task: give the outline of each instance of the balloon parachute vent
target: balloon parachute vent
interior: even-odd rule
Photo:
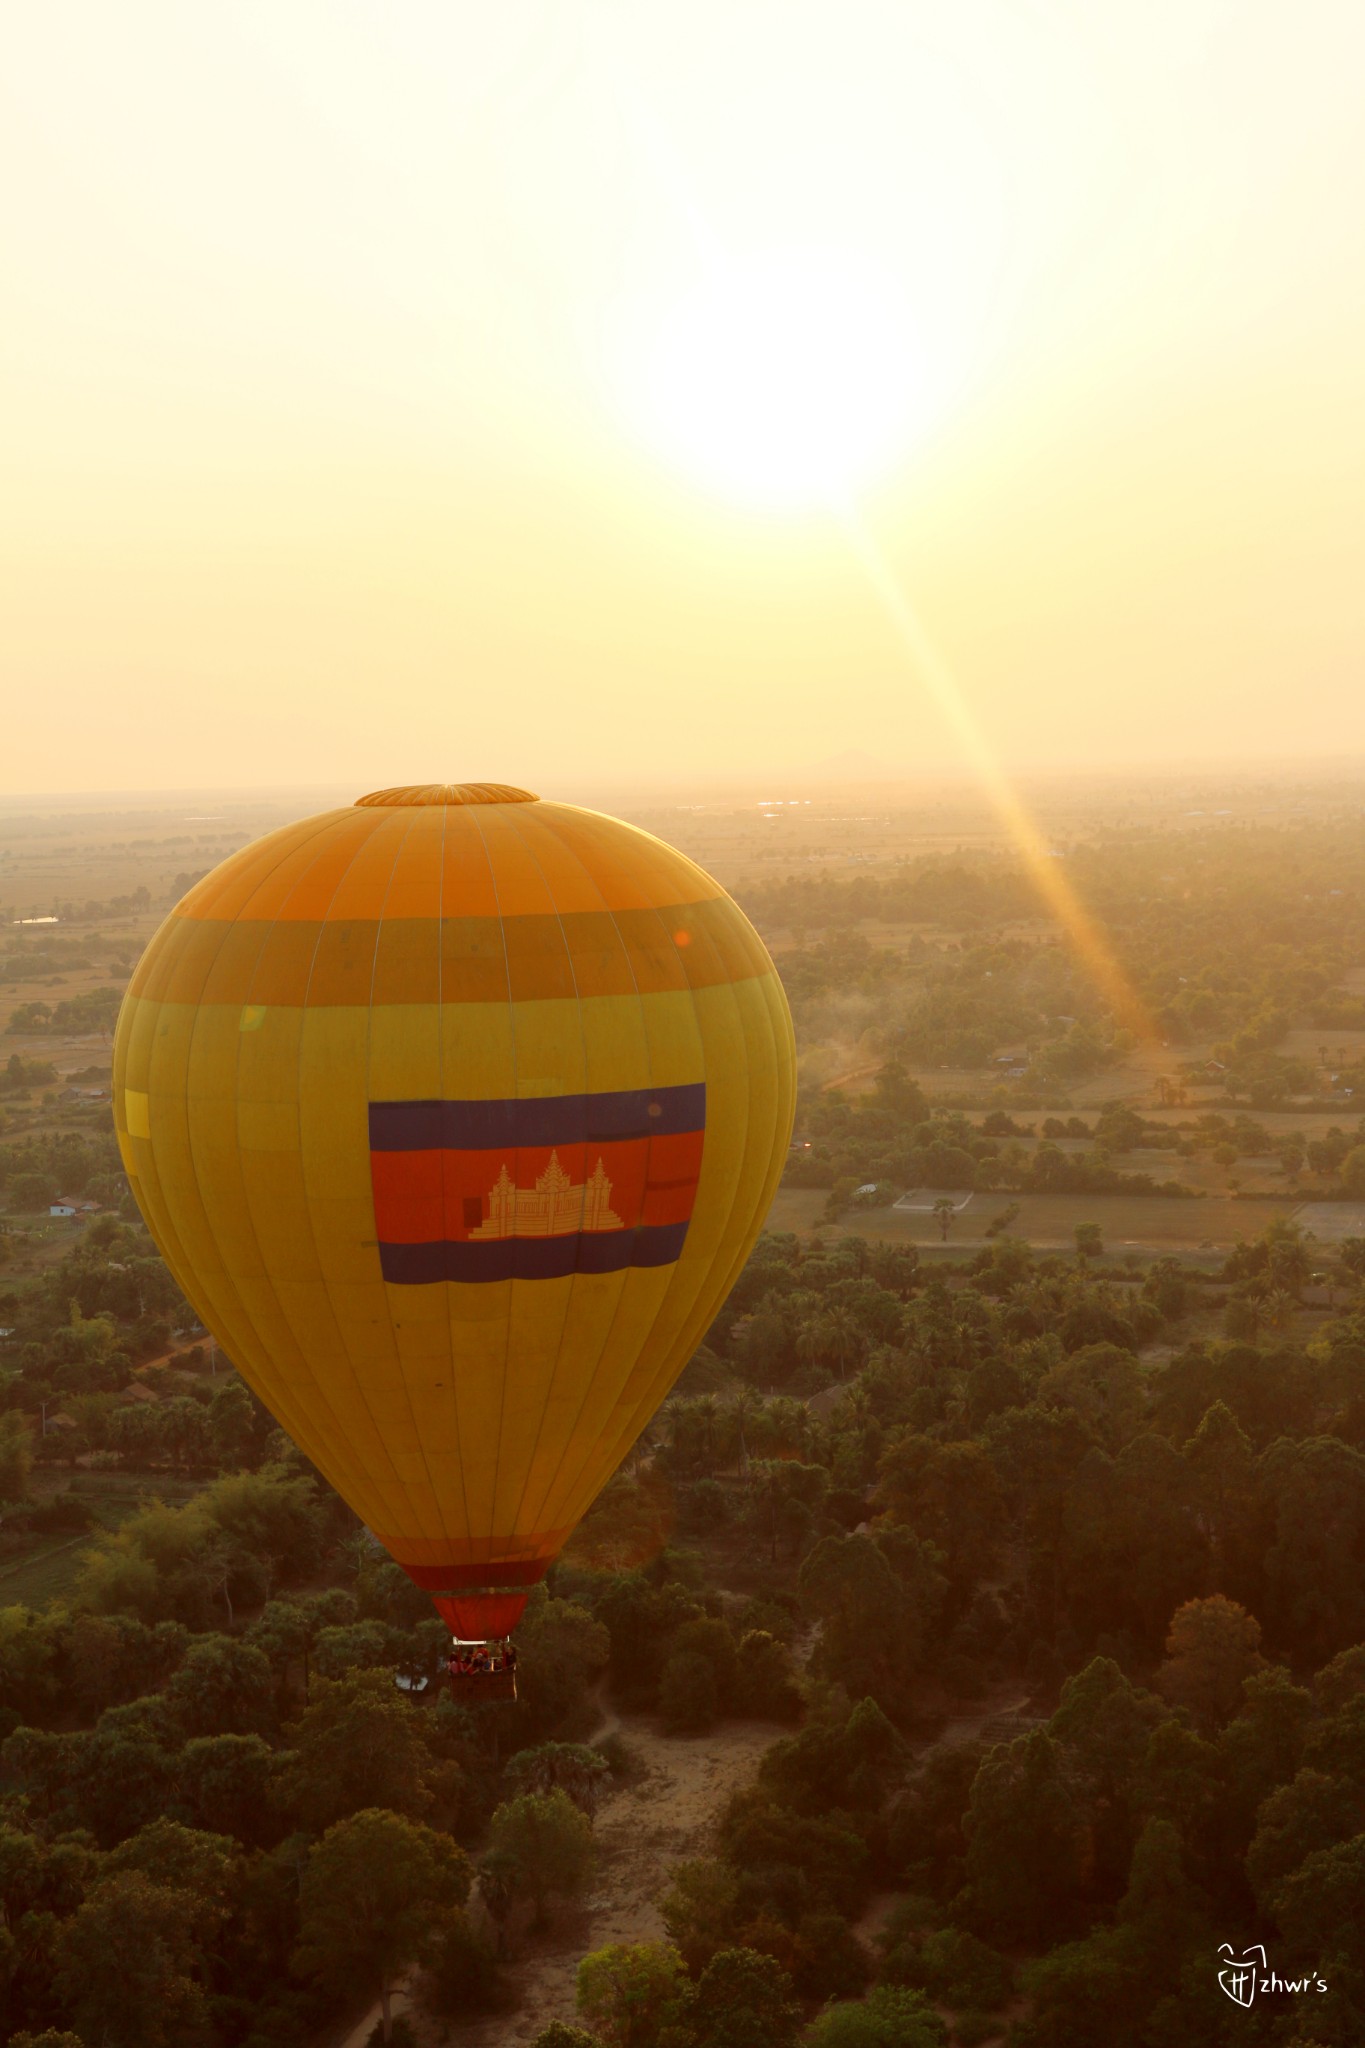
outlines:
[[[539,801],[537,794],[512,786],[489,783],[468,783],[457,785],[428,785],[391,788],[371,793],[357,800],[356,808],[393,808],[533,803]]]

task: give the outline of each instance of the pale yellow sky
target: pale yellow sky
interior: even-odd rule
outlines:
[[[881,609],[839,521],[844,489],[963,693],[987,745],[1012,767],[1365,753],[1365,257],[1364,11],[1351,0],[596,0],[231,0],[213,9],[184,0],[0,0],[0,665],[0,792],[483,777],[525,782],[787,772],[851,746],[903,768],[961,769],[960,745]]]

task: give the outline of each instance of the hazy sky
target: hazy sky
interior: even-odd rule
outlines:
[[[788,772],[854,745],[899,766],[960,767],[962,754],[848,542],[848,497],[994,749],[1014,766],[1365,752],[1365,242],[1365,12],[1356,0],[531,0],[0,1],[0,791],[492,777],[553,789],[556,777]]]

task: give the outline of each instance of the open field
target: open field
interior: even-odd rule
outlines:
[[[1226,1251],[1240,1238],[1253,1239],[1274,1219],[1292,1214],[1299,1205],[1293,1198],[1247,1199],[1112,1195],[1010,1195],[1003,1193],[976,1193],[953,1218],[947,1243],[960,1249],[986,1242],[985,1227],[1015,1200],[1021,1209],[1009,1232],[1040,1248],[1073,1248],[1075,1225],[1084,1222],[1098,1223],[1108,1252],[1194,1253],[1202,1249]],[[766,1223],[769,1230],[808,1234],[819,1226],[823,1235],[864,1237],[870,1241],[935,1245],[941,1242],[940,1224],[930,1211],[893,1208],[849,1209],[836,1226],[819,1224],[826,1197],[821,1190],[780,1189]]]

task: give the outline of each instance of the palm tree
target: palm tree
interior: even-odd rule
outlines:
[[[1263,1306],[1265,1315],[1272,1328],[1283,1330],[1291,1325],[1296,1306],[1295,1296],[1282,1287],[1272,1287],[1264,1298]]]
[[[716,1427],[720,1412],[715,1394],[707,1394],[696,1399],[692,1404],[693,1414],[704,1441],[707,1473],[708,1477],[714,1474],[716,1459],[715,1453]]]
[[[734,1390],[728,1405],[728,1417],[735,1429],[738,1439],[741,1472],[747,1474],[749,1466],[749,1453],[746,1432],[746,1426],[752,1423],[757,1414],[762,1410],[763,1404],[756,1392],[746,1385],[742,1384]]]
[[[846,1368],[850,1363],[860,1367],[867,1351],[867,1339],[861,1327],[847,1307],[837,1304],[826,1312],[821,1321],[825,1353],[836,1361],[841,1382],[846,1376]]]

